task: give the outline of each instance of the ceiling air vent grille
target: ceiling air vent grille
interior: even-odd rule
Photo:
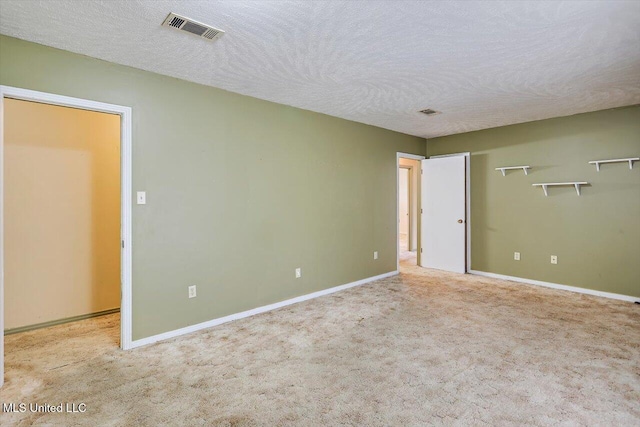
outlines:
[[[435,115],[440,114],[440,112],[432,109],[423,109],[425,110],[420,110],[419,112],[424,114],[428,116],[432,116]]]
[[[174,16],[167,25],[175,28],[179,28],[184,24],[185,20],[177,17],[178,16]]]
[[[218,36],[221,32],[220,30],[212,29],[214,28],[210,28],[201,36],[211,40],[212,40]]]
[[[173,13],[170,13],[162,24],[164,26],[170,27],[196,35],[212,41],[220,37],[224,32],[224,31]]]

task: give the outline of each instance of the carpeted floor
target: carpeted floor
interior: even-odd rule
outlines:
[[[408,242],[407,235],[400,233],[399,236],[399,260],[402,266],[406,268],[417,265],[417,251],[408,251]]]
[[[6,337],[6,383],[0,394],[2,403],[85,403],[86,413],[1,413],[1,426],[18,425],[156,426],[222,425],[231,426],[326,425],[400,426],[411,425],[579,425],[640,426],[640,305],[473,276],[431,271],[408,265],[410,260],[404,261],[401,275],[128,352],[118,350],[118,317],[114,315]]]

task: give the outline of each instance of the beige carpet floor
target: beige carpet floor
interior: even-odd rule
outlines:
[[[409,266],[411,255],[406,253],[401,275],[128,352],[118,350],[118,315],[114,315],[6,337],[6,384],[0,391],[2,403],[86,403],[86,412],[72,414],[0,413],[1,426],[18,425],[152,426],[173,425],[273,426],[288,425],[316,426],[357,425],[367,426],[466,425],[557,425],[640,426],[640,305],[467,275],[451,274]]]

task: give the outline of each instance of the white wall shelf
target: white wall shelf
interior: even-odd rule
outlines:
[[[629,166],[629,169],[632,170],[633,168],[633,162],[635,161],[639,161],[640,159],[639,157],[635,157],[631,158],[612,159],[606,160],[597,160],[587,162],[590,164],[595,164],[596,166],[597,171],[600,171],[600,164],[609,163],[624,163],[628,162]]]
[[[580,196],[581,195],[580,188],[581,185],[587,185],[590,183],[586,182],[561,182],[559,183],[536,183],[531,185],[534,186],[541,186],[544,192],[545,196],[548,196],[548,187],[553,186],[574,186],[578,196]]]
[[[496,170],[500,170],[503,176],[506,176],[505,171],[508,170],[521,169],[523,170],[525,175],[528,175],[528,169],[532,169],[531,168],[530,166],[506,166],[504,167],[499,167],[494,169]]]

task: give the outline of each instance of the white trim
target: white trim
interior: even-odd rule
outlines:
[[[4,172],[3,170],[4,160],[3,156],[4,152],[4,105],[3,86],[0,86],[0,336],[0,388],[4,383],[4,221],[4,192]]]
[[[471,154],[468,152],[464,153],[466,161],[466,189],[465,187],[466,195],[466,221],[467,245],[466,249],[467,251],[466,270],[467,274],[471,269],[471,184],[470,180],[471,176],[470,169],[470,162]]]
[[[450,157],[465,156],[465,175],[466,216],[465,220],[466,224],[466,258],[465,273],[471,273],[471,200],[471,185],[470,180],[471,176],[470,169],[470,162],[471,152],[459,152],[461,153],[456,153],[441,155],[430,156],[429,158],[437,158]]]
[[[527,284],[546,287],[556,289],[568,291],[576,293],[586,294],[601,297],[631,302],[635,302],[640,301],[640,297],[636,297],[613,293],[565,285],[529,279],[510,276],[475,270],[470,270],[470,274],[498,279]]]
[[[131,113],[131,108],[123,106],[95,101],[36,91],[13,87],[0,85],[0,92],[3,98],[8,98],[31,101],[48,104],[62,106],[107,113],[117,114],[122,115]]]
[[[382,279],[393,276],[398,274],[398,270],[363,279],[357,281],[323,290],[293,298],[272,304],[237,313],[186,327],[140,339],[132,342],[132,348],[138,347],[187,334],[212,327],[277,309],[294,304],[316,298]]]
[[[121,275],[122,279],[121,302],[121,349],[126,350],[131,349],[133,327],[132,322],[132,248],[133,244],[132,223],[132,205],[133,201],[132,180],[132,111],[130,107],[122,107],[127,110],[121,114],[121,189],[122,216],[121,231],[123,245],[121,256]]]
[[[420,161],[426,158],[425,156],[412,154],[401,152],[396,152],[396,258],[397,270],[400,271],[400,264],[399,257],[400,253],[399,240],[399,217],[398,213],[399,209],[399,172],[400,164],[399,162],[400,158],[404,158],[412,160],[416,160]],[[419,192],[421,188],[418,188],[417,206],[418,212],[418,217],[416,218],[417,232],[417,248],[416,248],[418,260],[420,256],[421,240],[420,242],[421,217],[420,213],[421,205]],[[417,181],[421,183],[421,177],[420,175]]]
[[[397,159],[402,158],[406,158],[412,160],[421,160],[425,159],[426,156],[407,153],[401,152],[397,152]]]
[[[469,152],[458,152],[460,153],[455,153],[439,155],[429,156],[429,159],[434,158],[456,157],[459,156],[470,156],[471,153]]]
[[[415,178],[413,174],[415,169],[414,165],[399,165],[399,169],[406,169],[408,172],[408,183],[407,187],[408,191],[407,196],[408,211],[409,215],[408,221],[407,246],[407,251],[412,251],[412,242],[413,232],[415,231],[417,236],[417,230],[412,229],[414,228],[412,224],[415,219],[416,223],[416,229],[417,229],[417,218],[414,218],[414,214],[413,210],[415,209],[417,204],[417,200],[413,200],[414,191],[418,190],[413,188],[414,186],[413,182]],[[398,218],[398,222],[400,222],[400,218]],[[417,238],[416,239],[417,244]]]
[[[121,121],[121,236],[124,241],[124,247],[121,252],[122,295],[121,308],[121,349],[131,349],[132,333],[131,325],[132,319],[131,293],[132,283],[132,202],[131,198],[132,168],[132,109],[129,107],[76,98],[19,88],[0,85],[0,200],[3,200],[3,175],[2,166],[3,162],[4,130],[3,124],[4,112],[4,98],[9,98],[62,106],[120,115]],[[3,238],[0,238],[0,332],[4,330],[4,299]],[[0,387],[4,381],[4,334],[0,334]],[[0,208],[0,230],[4,235],[2,212]]]

